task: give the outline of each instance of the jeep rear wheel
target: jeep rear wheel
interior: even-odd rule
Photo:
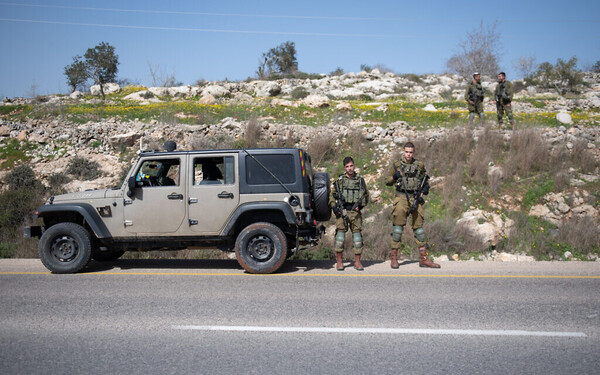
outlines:
[[[235,249],[238,262],[245,270],[251,273],[271,273],[279,269],[286,259],[287,251],[287,241],[283,232],[276,226],[272,224],[264,222],[251,224],[241,231],[236,240]]]
[[[328,173],[324,172],[319,172],[314,174],[313,179],[314,219],[318,221],[325,222],[329,220],[331,216],[331,210],[329,206],[330,182]]]
[[[67,222],[57,224],[47,229],[41,237],[39,242],[38,249],[39,255],[42,262],[51,272],[58,273],[74,273],[79,271],[85,267],[89,262],[91,257],[91,241],[90,236],[86,229],[79,225],[74,223]]]

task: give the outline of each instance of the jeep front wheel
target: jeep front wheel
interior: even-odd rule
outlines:
[[[80,271],[89,263],[92,254],[90,236],[86,229],[75,223],[66,222],[57,224],[49,228],[44,232],[39,241],[38,250],[41,261],[51,272],[58,273],[74,273]]]
[[[287,252],[287,241],[283,232],[276,226],[272,224],[264,222],[252,224],[242,230],[236,239],[235,250],[237,259],[240,265],[247,271],[251,273],[270,273],[274,272],[281,267],[286,258]]]

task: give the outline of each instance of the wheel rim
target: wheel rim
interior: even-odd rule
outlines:
[[[274,243],[268,236],[260,235],[254,237],[249,241],[248,246],[248,250],[251,256],[255,259],[259,261],[265,261],[271,258],[274,252]]]
[[[54,258],[61,262],[70,262],[78,255],[79,251],[79,246],[76,240],[72,237],[64,235],[54,239],[50,248],[51,254]]]

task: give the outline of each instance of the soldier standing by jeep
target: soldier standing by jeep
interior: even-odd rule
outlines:
[[[495,101],[497,109],[497,113],[498,125],[500,128],[502,127],[504,112],[507,116],[514,131],[514,120],[511,105],[513,94],[513,90],[511,81],[506,81],[506,75],[503,71],[498,74],[498,83],[495,89]]]
[[[349,228],[352,232],[353,248],[355,256],[354,268],[360,271],[364,270],[360,260],[362,252],[363,243],[362,238],[362,218],[361,209],[367,205],[369,196],[365,181],[355,170],[355,165],[352,157],[346,156],[343,161],[345,173],[339,176],[333,183],[329,199],[329,204],[333,211],[336,217],[336,232],[334,246],[334,250],[336,253],[336,268],[339,272],[344,270],[343,261],[343,255],[345,235]]]
[[[424,163],[413,158],[415,147],[413,143],[407,142],[404,146],[402,159],[398,162],[393,162],[386,181],[386,185],[395,187],[396,191],[396,196],[393,202],[393,229],[391,241],[391,268],[395,269],[399,268],[398,259],[398,250],[400,246],[404,227],[407,223],[407,219],[411,219],[415,238],[420,254],[420,267],[440,268],[440,265],[432,262],[429,258],[426,250],[425,233],[423,228],[424,222],[424,218],[423,203],[418,201],[424,195],[428,194],[429,188]],[[414,207],[411,213],[411,207]]]
[[[478,115],[481,123],[483,123],[484,119],[483,102],[484,97],[484,93],[483,88],[480,82],[481,81],[481,77],[479,73],[475,72],[473,75],[473,80],[468,85],[465,94],[464,98],[467,103],[469,113],[468,118],[468,123],[470,127],[473,122],[476,113]]]

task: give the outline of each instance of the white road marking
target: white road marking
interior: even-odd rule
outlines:
[[[367,333],[390,334],[409,334],[432,335],[456,335],[479,336],[525,336],[558,337],[587,337],[586,333],[580,332],[540,331],[510,330],[475,330],[467,329],[463,330],[459,329],[420,329],[398,328],[341,328],[319,327],[273,327],[251,326],[211,326],[189,325],[173,325],[172,329],[183,330],[216,331],[260,332],[283,332],[306,333]]]

